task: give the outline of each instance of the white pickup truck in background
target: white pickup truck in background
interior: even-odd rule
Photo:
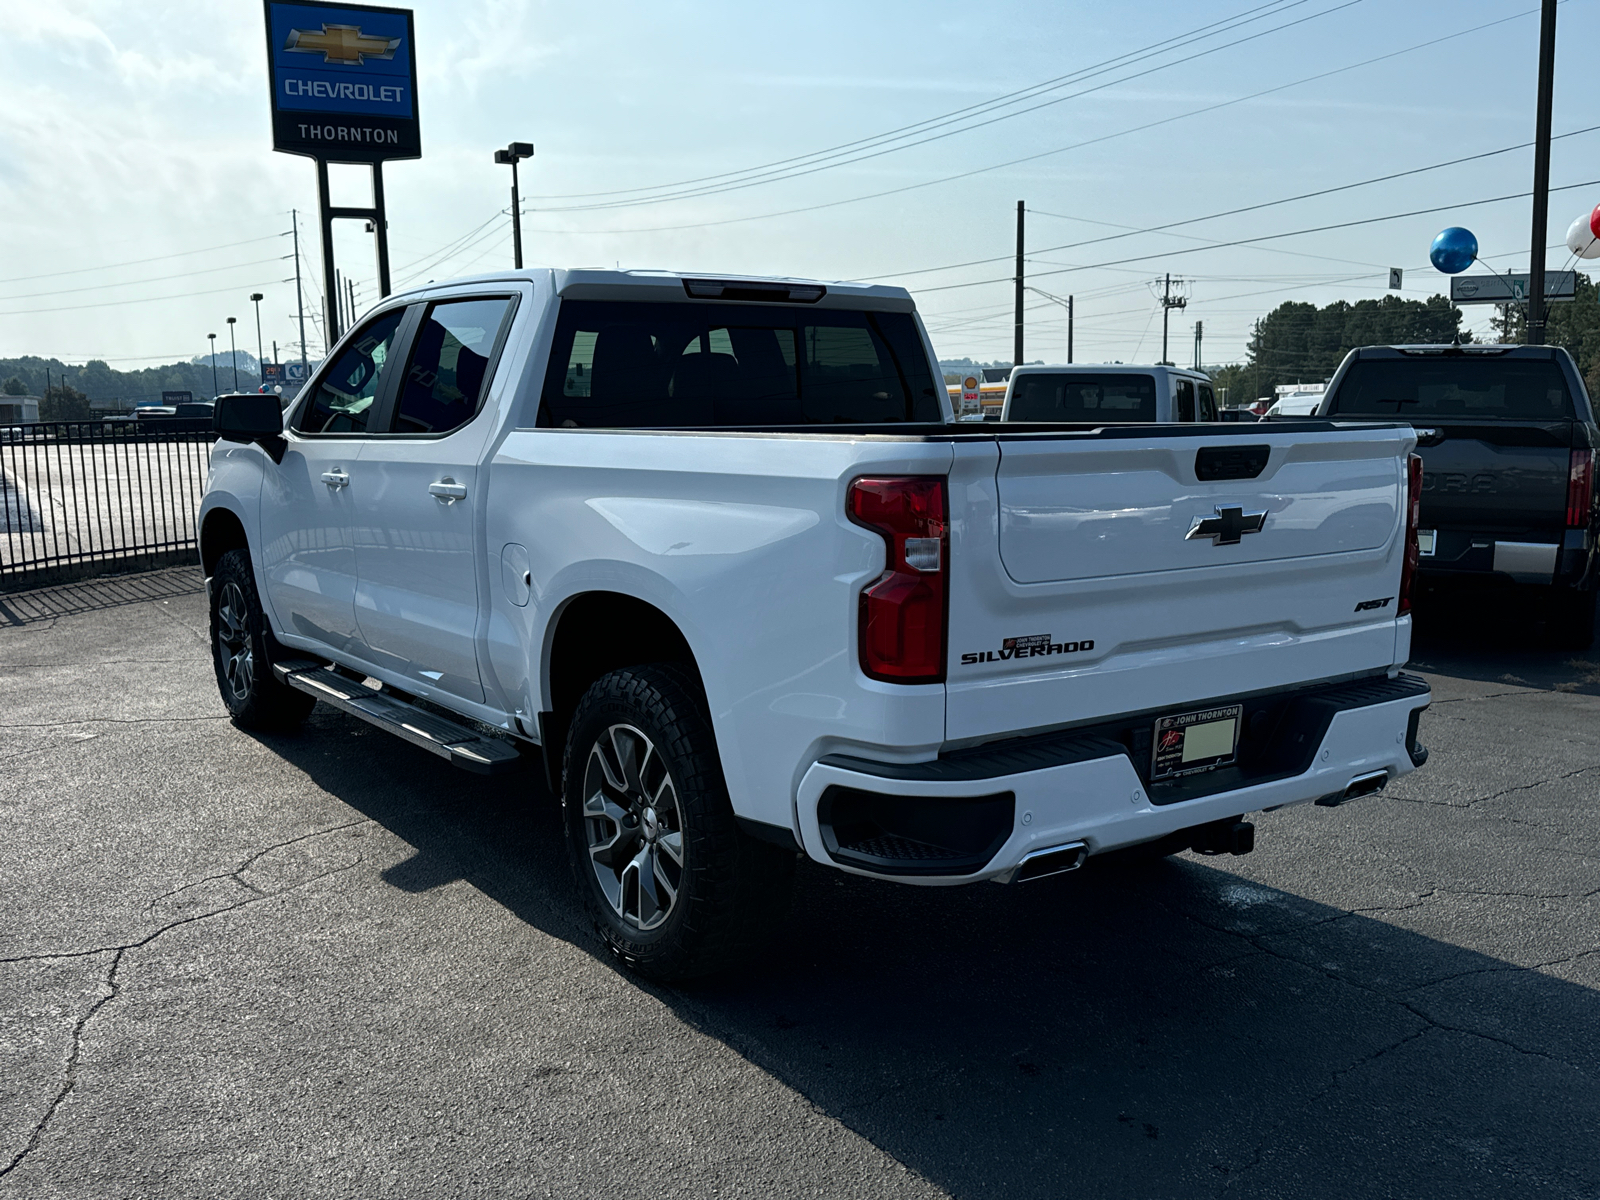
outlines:
[[[529,270],[428,287],[388,298],[340,343],[282,416],[271,396],[223,396],[200,531],[220,689],[241,726],[286,728],[323,700],[475,771],[510,769],[537,744],[561,801],[577,882],[603,936],[624,961],[664,979],[712,970],[775,928],[798,850],[826,867],[918,884],[1030,880],[1124,846],[1244,853],[1253,843],[1249,811],[1368,794],[1423,762],[1416,726],[1430,693],[1406,674],[1419,476],[1408,424],[956,425],[912,300],[899,288],[587,270]]]

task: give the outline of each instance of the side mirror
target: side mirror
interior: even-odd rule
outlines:
[[[217,397],[213,411],[213,429],[222,440],[246,443],[279,436],[282,432],[282,415],[279,399],[276,395],[260,394],[230,394]]]
[[[226,394],[216,398],[213,410],[212,428],[221,440],[242,443],[257,443],[276,463],[281,461],[287,445],[282,438],[283,422],[280,397],[275,394]]]

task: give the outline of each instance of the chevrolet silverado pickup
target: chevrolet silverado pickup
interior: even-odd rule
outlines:
[[[625,963],[662,979],[708,971],[772,934],[798,855],[837,870],[926,886],[1035,880],[1114,850],[1244,852],[1253,845],[1252,811],[1365,796],[1423,763],[1417,725],[1430,691],[1400,668],[1408,660],[1420,469],[1408,424],[957,424],[911,296],[899,288],[780,279],[739,280],[649,272],[538,269],[432,286],[388,298],[341,340],[287,408],[264,396],[223,396],[199,529],[221,699],[241,727],[292,728],[319,700],[470,770],[494,774],[540,756],[561,808],[575,881],[602,937]]]
[[[1336,419],[1403,419],[1415,426],[1424,470],[1419,528],[1419,583],[1431,590],[1460,594],[1463,587],[1495,583],[1517,585],[1531,604],[1519,605],[1544,618],[1552,641],[1566,648],[1585,650],[1593,640],[1600,557],[1600,515],[1594,487],[1595,447],[1600,444],[1600,429],[1579,373],[1566,351],[1556,346],[1468,345],[1363,347],[1350,352],[1331,381],[1320,413]]]

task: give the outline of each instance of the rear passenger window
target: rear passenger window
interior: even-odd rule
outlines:
[[[294,427],[299,432],[329,434],[366,432],[372,406],[376,400],[397,332],[405,310],[401,308],[383,314],[364,327],[320,379],[317,389],[301,410]]]
[[[418,329],[400,394],[394,429],[397,433],[442,434],[462,426],[477,413],[487,382],[487,372],[494,346],[512,301],[506,297],[443,301],[432,304]]]
[[[565,427],[660,428],[875,423],[940,420],[942,414],[927,358],[910,314],[804,309],[788,306],[580,301],[562,301],[538,423]]]
[[[1180,422],[1195,422],[1196,414],[1195,387],[1192,380],[1179,378],[1172,380],[1175,414],[1176,420]]]
[[[1198,387],[1199,393],[1199,420],[1207,422],[1214,422],[1219,419],[1212,386],[1206,383],[1200,383]]]

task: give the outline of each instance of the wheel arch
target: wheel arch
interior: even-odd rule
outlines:
[[[208,578],[213,575],[218,561],[227,552],[234,549],[244,549],[248,551],[249,544],[243,523],[239,516],[230,509],[218,506],[211,509],[203,518],[199,535],[199,547],[203,574]]]
[[[593,589],[568,598],[551,622],[545,645],[545,697],[549,708],[539,714],[541,740],[552,791],[560,791],[560,762],[570,721],[580,699],[594,682],[615,669],[655,662],[674,662],[688,669],[703,692],[704,684],[693,651],[681,628],[665,611],[646,601],[625,593]]]

